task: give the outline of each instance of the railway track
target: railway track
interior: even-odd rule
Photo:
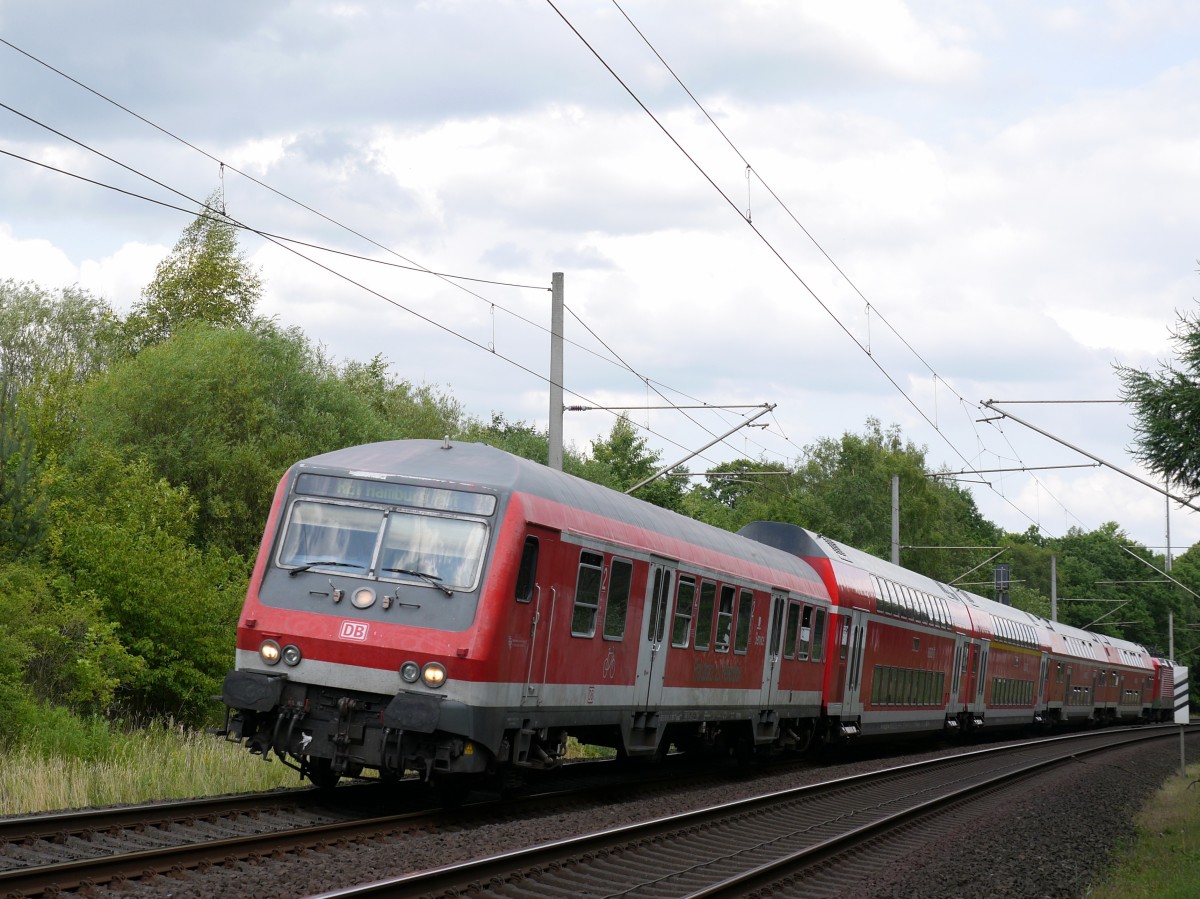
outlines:
[[[1103,731],[988,750],[797,788],[614,829],[320,894],[321,899],[355,896],[454,896],[471,894],[519,897],[575,895],[587,896],[690,897],[768,895],[844,896],[849,872],[859,875],[909,850],[903,843],[930,839],[917,828],[953,828],[959,814],[977,815],[981,797],[995,795],[1060,764],[1143,741],[1178,738],[1178,727]]]
[[[380,801],[380,785],[347,784],[332,792],[309,788],[122,807],[82,810],[0,819],[0,896],[38,895],[50,889],[66,889],[185,866],[194,866],[217,857],[221,848],[276,846],[284,835],[325,828],[341,828],[364,820],[364,810]],[[387,789],[389,800],[398,803],[407,795],[407,807],[411,809],[418,793],[399,784]]]
[[[484,798],[463,809],[446,810],[439,808],[431,791],[421,783],[343,785],[332,791],[309,789],[0,819],[0,897],[39,896],[101,885],[117,886],[163,874],[177,878],[209,866],[313,849],[318,851],[442,828],[458,830],[517,815],[539,816],[570,805],[611,802],[623,790],[644,792],[662,784],[677,790],[681,783],[700,784],[720,776],[680,759],[676,764],[632,774],[596,773],[611,766],[601,763],[580,764],[547,780],[541,791],[514,803]],[[395,813],[377,814],[387,808],[398,809]]]

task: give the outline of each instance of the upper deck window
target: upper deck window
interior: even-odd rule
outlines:
[[[496,497],[492,495],[441,488],[355,478],[330,476],[305,473],[298,477],[294,491],[299,494],[365,502],[407,506],[431,510],[455,512],[485,516],[493,515],[496,507]]]
[[[276,561],[282,568],[310,568],[389,580],[431,581],[448,589],[469,590],[475,587],[487,542],[488,527],[483,521],[396,509],[383,509],[314,500],[298,500],[293,504]]]

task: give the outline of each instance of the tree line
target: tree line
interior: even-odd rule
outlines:
[[[336,361],[303,333],[257,314],[263,282],[239,249],[234,227],[209,211],[188,226],[128,314],[121,315],[104,299],[77,288],[50,290],[31,283],[0,281],[0,618],[0,740],[16,741],[51,715],[175,719],[201,725],[214,719],[220,680],[232,663],[235,624],[275,486],[285,469],[298,459],[361,442],[418,437],[482,441],[545,464],[548,434],[527,423],[468,415],[448,390],[396,378],[385,359]],[[637,491],[640,498],[732,531],[757,518],[793,522],[886,558],[890,548],[890,477],[900,476],[904,565],[944,581],[987,581],[991,569],[962,578],[1001,547],[1013,571],[1013,604],[1048,616],[1050,555],[1058,557],[1058,595],[1087,601],[1063,603],[1060,619],[1166,650],[1167,615],[1199,624],[1200,558],[1191,549],[1176,561],[1172,582],[1147,583],[1165,560],[1127,538],[1116,523],[1058,538],[1006,533],[980,515],[971,494],[930,470],[924,449],[869,417],[862,432],[817,440],[788,462],[742,459],[722,464],[697,483],[681,468]],[[659,469],[662,460],[625,416],[585,449],[567,448],[564,469],[622,491]],[[1115,599],[1130,601],[1107,618]],[[967,588],[990,596],[985,582]],[[1195,658],[1185,639],[1181,659]]]

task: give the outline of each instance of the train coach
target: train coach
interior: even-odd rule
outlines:
[[[400,441],[343,449],[293,465],[279,484],[237,629],[237,667],[225,679],[222,699],[235,713],[228,732],[255,751],[295,759],[304,774],[320,784],[369,768],[395,773],[414,769],[433,779],[552,764],[563,756],[567,734],[635,756],[654,756],[670,745],[712,744],[742,751],[809,732],[820,714],[832,599],[812,565],[796,557],[483,445],[428,441]],[[777,652],[786,631],[787,653]]]
[[[623,756],[654,758],[671,746],[747,755],[765,747],[804,747],[810,742],[1039,723],[1151,718],[1163,677],[1142,647],[1046,621],[937,582],[794,526],[757,523],[734,535],[481,444],[413,440],[348,448],[296,463],[278,485],[237,630],[236,666],[223,682],[228,737],[285,762],[322,786],[370,767],[390,776],[413,770],[442,785],[553,765],[564,756],[567,737],[616,748]]]
[[[841,663],[831,670],[826,711],[865,735],[931,730],[970,731],[983,727],[1127,722],[1164,719],[1154,698],[1163,695],[1161,664],[1140,645],[1050,621],[912,572],[794,525],[755,521],[738,533],[808,560],[824,576],[842,623]]]

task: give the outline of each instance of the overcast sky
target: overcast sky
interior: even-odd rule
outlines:
[[[927,448],[930,467],[1039,470],[983,473],[969,485],[984,515],[1012,532],[1036,526],[1049,537],[1115,520],[1135,541],[1164,546],[1167,502],[1159,493],[1104,468],[1068,468],[1091,460],[1013,421],[992,421],[981,400],[1038,402],[1004,407],[1045,431],[1131,473],[1132,416],[1126,406],[1061,402],[1118,398],[1114,362],[1151,369],[1173,353],[1169,336],[1178,314],[1195,312],[1200,226],[1200,6],[1183,2],[706,2],[475,0],[420,3],[115,3],[0,1],[1,150],[190,210],[179,212],[0,155],[0,277],[87,288],[127,311],[207,194],[223,186],[228,214],[255,229],[379,260],[524,287],[446,280],[298,246],[299,256],[250,233],[241,244],[268,284],[262,312],[301,328],[340,360],[385,357],[398,377],[445,387],[474,415],[547,424],[551,272],[565,272],[567,404],[626,408],[667,463],[727,432],[752,410],[644,410],[644,406],[777,404],[772,413],[688,463],[693,472],[738,455],[792,462],[815,440],[863,430],[871,417]],[[581,449],[613,425],[609,412],[567,412],[566,439]],[[1200,541],[1200,515],[1175,508],[1169,519],[1175,548]]]

